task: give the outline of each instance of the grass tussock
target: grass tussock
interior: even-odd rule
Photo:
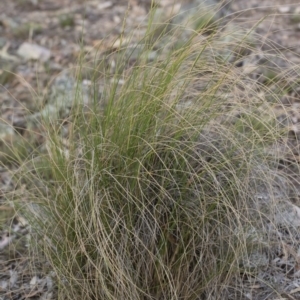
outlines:
[[[41,249],[57,274],[60,299],[224,299],[224,291],[233,283],[232,276],[254,271],[241,262],[243,258],[264,246],[264,224],[271,216],[258,210],[257,193],[262,189],[271,191],[276,180],[274,173],[279,160],[270,150],[282,141],[286,131],[277,121],[273,108],[279,104],[280,92],[284,92],[276,81],[272,87],[261,84],[259,92],[249,78],[235,67],[247,47],[252,51],[256,40],[249,43],[249,32],[240,38],[228,38],[229,33],[221,30],[206,31],[203,20],[196,30],[174,26],[158,35],[156,26],[154,40],[151,22],[143,38],[134,48],[122,44],[94,61],[94,71],[90,78],[94,90],[88,104],[81,101],[80,87],[70,115],[62,125],[46,120],[46,148],[22,167],[22,180],[26,182],[29,202],[22,209],[32,226]],[[78,69],[78,82],[85,66],[83,61]],[[136,57],[130,61],[130,55],[134,52]],[[63,127],[69,129],[63,137]],[[104,89],[99,92],[99,81]],[[180,45],[177,37],[181,37]]]

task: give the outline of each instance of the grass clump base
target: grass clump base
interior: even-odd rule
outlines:
[[[219,56],[225,46],[218,52],[218,32],[201,35],[201,31],[186,33],[185,29],[177,27],[154,40],[150,24],[145,36],[138,45],[139,53],[130,65],[127,51],[116,51],[103,57],[92,77],[95,93],[89,104],[80,101],[80,91],[67,121],[68,133],[67,138],[62,138],[62,127],[49,121],[45,123],[47,144],[46,151],[24,165],[22,176],[26,182],[29,200],[23,211],[33,228],[40,247],[58,276],[60,299],[224,299],[223,291],[232,285],[233,276],[254,271],[241,262],[250,254],[266,246],[263,227],[272,218],[258,210],[257,193],[262,188],[271,192],[276,179],[273,171],[279,161],[268,150],[281,141],[285,133],[272,112],[272,104],[261,98],[252,85],[245,84],[243,77],[234,71],[234,61],[219,60]],[[235,49],[241,49],[244,38],[229,49],[231,60],[235,57]],[[176,36],[187,37],[181,47],[176,47]],[[100,96],[97,89],[99,77],[104,87]],[[169,47],[160,48],[160,40]],[[149,60],[149,52],[158,54]],[[107,65],[112,55],[114,64]],[[242,87],[243,93],[233,93]],[[265,87],[266,94],[272,92]],[[235,58],[240,59],[240,51]]]

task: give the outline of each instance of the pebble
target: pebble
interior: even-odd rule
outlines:
[[[36,44],[32,44],[27,42],[24,42],[19,48],[17,52],[18,55],[26,60],[39,60],[43,62],[45,62],[49,60],[51,56],[51,51],[48,49],[44,47],[40,46]]]
[[[291,10],[290,6],[279,6],[278,9],[279,14],[280,13],[284,13],[282,14],[290,12],[290,8]]]

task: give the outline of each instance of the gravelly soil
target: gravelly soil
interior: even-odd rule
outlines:
[[[20,134],[26,134],[26,116],[30,113],[39,113],[47,102],[51,89],[51,84],[56,76],[64,70],[74,68],[82,50],[80,43],[86,53],[92,53],[94,48],[109,34],[110,38],[101,47],[108,49],[122,31],[123,17],[127,14],[127,28],[133,28],[144,21],[150,6],[150,0],[131,1],[129,6],[127,0],[100,1],[60,0],[1,0],[0,5],[0,142],[15,138],[14,132],[7,130],[7,124],[12,125]],[[4,195],[14,190],[17,186],[11,179],[10,172],[14,167],[5,164],[0,170],[0,221],[2,236],[0,243],[0,299],[55,299],[56,293],[53,283],[54,274],[46,263],[28,256],[27,249],[29,234],[25,219],[14,217],[14,212],[4,201]],[[287,68],[288,61],[296,66],[300,64],[300,19],[296,16],[300,11],[299,1],[271,0],[234,0],[227,3],[223,10],[223,16],[227,16],[233,23],[249,29],[256,25],[255,31],[261,36],[262,43],[256,54],[270,53],[270,43],[289,60],[273,62],[277,68]],[[297,231],[281,232],[282,240],[275,243],[274,251],[271,257],[260,256],[256,260],[267,260],[262,265],[261,273],[255,278],[237,278],[241,286],[240,292],[232,291],[225,295],[228,299],[300,299],[300,240]],[[293,173],[293,165],[299,165],[300,157],[298,140],[300,127],[300,86],[294,89],[282,99],[289,111],[289,116],[293,121],[292,137],[289,142],[294,154],[290,157],[290,164],[285,171]],[[18,50],[25,41],[51,51],[50,57],[44,61],[25,60],[18,55]],[[166,10],[173,1],[169,0],[156,1]],[[288,68],[293,81],[299,74],[298,70]],[[294,204],[299,205],[300,199],[297,193],[292,199]],[[192,1],[183,1],[179,3],[174,4],[190,5]],[[250,56],[248,55],[242,65],[247,65]],[[44,141],[36,139],[36,146]],[[13,222],[8,230],[8,220]],[[18,187],[18,192],[22,194],[22,187]],[[34,128],[38,137],[38,128]]]

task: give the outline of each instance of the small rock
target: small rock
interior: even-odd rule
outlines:
[[[113,5],[112,1],[105,1],[104,3],[98,4],[97,8],[98,10],[102,10],[108,8],[109,8]]]
[[[38,281],[38,277],[36,276],[35,276],[31,279],[30,284],[32,286],[36,285]]]
[[[8,288],[8,284],[7,280],[1,280],[0,283],[0,287],[1,291],[3,291],[7,289]]]
[[[282,225],[295,228],[296,227],[300,227],[300,208],[293,204],[288,202],[283,205],[279,206],[275,214],[274,221],[275,224]]]
[[[14,287],[17,282],[18,278],[18,272],[14,270],[10,270],[10,279],[9,281],[10,287]]]
[[[14,236],[9,236],[6,234],[2,234],[4,235],[0,236],[0,250],[4,249],[6,247],[11,243],[14,238]]]
[[[14,136],[15,135],[13,127],[5,123],[0,123],[0,141],[3,142],[7,142],[11,140]]]
[[[279,6],[278,8],[278,12],[281,13],[286,13],[290,12],[290,7],[288,6]]]
[[[47,292],[43,294],[42,294],[40,298],[38,299],[41,300],[49,300],[53,299],[53,293],[51,292]]]
[[[267,267],[269,263],[269,260],[266,254],[267,253],[262,253],[262,252],[258,250],[249,254],[248,257],[243,257],[241,262],[244,267],[249,268]]]
[[[51,51],[46,48],[43,47],[35,44],[31,44],[26,42],[24,42],[19,48],[17,52],[19,56],[27,60],[33,59],[31,60],[39,60],[45,62],[49,60],[51,56]]]

